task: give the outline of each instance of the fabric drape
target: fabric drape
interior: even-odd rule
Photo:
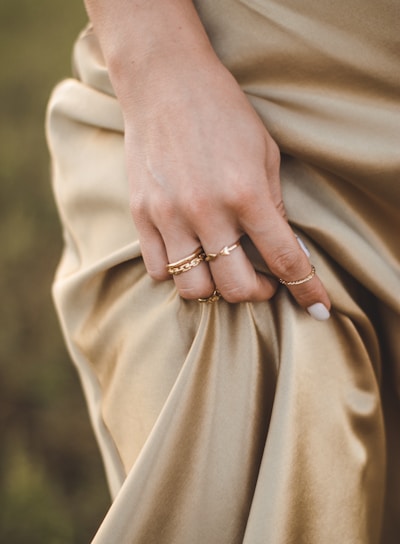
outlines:
[[[208,305],[182,300],[171,282],[155,282],[146,274],[130,210],[124,155],[122,115],[110,83],[97,38],[90,25],[79,37],[74,50],[75,77],[61,82],[53,92],[48,108],[47,131],[52,160],[54,188],[66,242],[54,285],[54,297],[67,345],[79,372],[114,501],[92,544],[398,544],[400,537],[399,403],[400,247],[400,73],[398,68],[400,4],[396,1],[306,2],[262,0],[203,0],[195,3],[217,54],[238,81],[282,151],[281,177],[286,211],[293,227],[303,238],[334,305],[328,322],[316,322],[297,306],[283,285],[270,302]],[[256,268],[269,273],[249,240],[243,243]]]

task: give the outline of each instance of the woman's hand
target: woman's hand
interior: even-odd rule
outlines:
[[[310,274],[311,264],[300,247],[285,217],[280,188],[279,173],[280,154],[278,148],[234,79],[216,57],[200,28],[198,41],[193,41],[193,33],[181,32],[181,26],[176,28],[177,37],[164,48],[148,46],[143,57],[129,54],[129,65],[115,55],[115,44],[111,48],[111,75],[122,106],[125,120],[125,139],[128,175],[131,189],[131,209],[138,231],[145,265],[150,275],[158,281],[170,279],[166,264],[184,259],[202,245],[206,254],[219,252],[223,247],[232,245],[244,234],[248,235],[275,276],[288,281],[302,279]],[[240,245],[227,256],[221,256],[210,262],[202,262],[188,271],[173,277],[180,295],[188,299],[206,298],[217,288],[226,301],[233,302],[269,300],[277,290],[278,282],[256,271]],[[329,297],[316,274],[310,281],[288,287],[299,304],[313,313],[314,305],[322,303],[326,309],[330,307]],[[184,18],[197,28],[198,22],[185,1]],[[180,5],[178,0],[167,4]]]

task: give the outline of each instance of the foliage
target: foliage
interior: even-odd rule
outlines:
[[[87,19],[81,1],[39,0],[2,0],[0,4],[0,193],[0,243],[2,259],[0,279],[1,304],[0,353],[0,541],[12,544],[71,544],[88,543],[107,509],[109,500],[102,466],[89,423],[79,382],[64,347],[50,297],[50,286],[61,248],[61,234],[50,190],[49,163],[43,128],[45,107],[51,89],[57,81],[70,74],[70,54],[74,38]]]

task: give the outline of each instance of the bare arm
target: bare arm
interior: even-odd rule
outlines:
[[[279,150],[234,79],[216,57],[191,0],[86,0],[86,5],[102,47],[113,85],[124,114],[127,165],[132,197],[131,202],[133,216],[138,229],[145,264],[150,275],[159,280],[169,279],[165,264],[180,260],[201,245],[207,253],[216,253],[224,246],[233,244],[244,232],[250,237],[275,275],[286,280],[301,279],[310,273],[310,263],[300,248],[282,212],[279,176]],[[208,296],[216,286],[228,302],[267,300],[276,292],[277,282],[255,271],[240,246],[226,258],[219,258],[209,263],[204,263],[173,278],[182,297],[192,299]],[[330,308],[329,297],[316,275],[308,282],[288,287],[300,305],[307,308],[319,302]]]
[[[180,59],[184,57],[189,59],[191,55],[205,56],[203,61],[207,62],[207,56],[214,54],[204,29],[190,0],[112,0],[85,0],[86,7],[100,41],[117,95],[123,106],[129,108],[132,94],[139,95],[143,90],[153,59],[157,59],[157,69],[161,67],[164,62],[168,63],[168,68],[179,70]],[[133,77],[135,81],[133,87],[131,83]]]

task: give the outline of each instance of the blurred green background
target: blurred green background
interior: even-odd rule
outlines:
[[[54,83],[71,74],[70,59],[73,40],[87,19],[81,0],[0,0],[0,201],[1,211],[0,234],[1,269],[0,280],[1,304],[0,350],[0,542],[10,544],[78,544],[89,543],[108,507],[109,501],[102,465],[89,423],[79,382],[63,345],[50,295],[50,286],[61,249],[61,234],[50,188],[49,163],[43,128],[46,103]]]

